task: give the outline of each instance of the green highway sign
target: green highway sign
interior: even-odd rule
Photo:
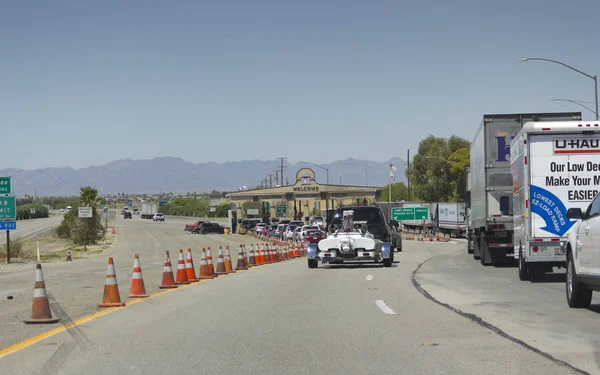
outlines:
[[[10,194],[11,192],[11,181],[10,177],[0,177],[0,194]]]
[[[418,220],[427,220],[429,215],[427,207],[396,207],[392,209],[391,215],[393,220],[397,221]]]
[[[287,209],[287,206],[283,204],[284,205],[280,204],[276,206],[276,212],[279,213],[286,213]]]
[[[16,197],[12,196],[5,196],[0,198],[0,221],[15,220],[16,218]]]

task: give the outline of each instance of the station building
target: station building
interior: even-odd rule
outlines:
[[[374,203],[384,188],[376,187],[324,184],[317,183],[314,171],[309,168],[302,168],[296,174],[295,184],[282,186],[239,191],[228,194],[232,204],[232,209],[236,210],[238,218],[247,218],[262,217],[267,211],[272,217],[303,220],[307,217],[318,216],[326,217],[328,210],[334,210],[341,206],[348,205],[358,205]]]

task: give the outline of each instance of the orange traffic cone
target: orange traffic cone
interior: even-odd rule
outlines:
[[[176,279],[175,283],[178,284],[189,284],[192,283],[188,280],[185,262],[183,257],[183,253],[182,249],[180,249],[177,270]]]
[[[192,253],[190,248],[188,248],[186,262],[185,264],[186,268],[186,274],[188,281],[192,282],[196,282],[200,280],[201,279],[196,278],[193,261],[192,258]]]
[[[131,283],[130,290],[130,295],[126,298],[146,298],[150,296],[146,292],[144,282],[143,280],[141,267],[138,254],[135,254],[134,259],[134,263]]]
[[[199,276],[200,279],[212,279],[215,277],[214,276],[210,274],[207,260],[206,249],[204,248],[203,247],[200,265]]]
[[[250,248],[248,263],[248,267],[252,267],[257,265],[255,255],[254,249],[254,245],[252,244],[251,243]]]
[[[230,255],[229,246],[226,246],[225,253],[224,258],[225,256],[225,268],[227,273],[235,273],[236,271],[232,269],[232,264]]]
[[[69,248],[67,253],[66,260],[67,261],[72,261],[72,258],[70,249]]]
[[[261,260],[261,264],[266,264],[270,262],[267,262],[267,259],[265,251],[264,242],[261,246],[260,253]]]
[[[166,251],[166,258],[164,266],[163,276],[162,283],[159,287],[161,289],[173,288],[177,288],[179,286],[175,284],[170,258],[169,251]]]
[[[104,290],[103,300],[97,307],[116,307],[125,306],[125,303],[121,302],[116,276],[113,259],[111,256],[108,261]]]
[[[271,244],[269,244],[270,252],[271,262],[274,263],[278,261],[275,247]]]
[[[244,246],[240,245],[240,250],[238,254],[236,269],[237,270],[247,270],[248,268],[245,257],[243,247]]]
[[[294,256],[295,258],[300,257],[299,248],[298,250],[298,245],[294,244],[296,245],[293,245],[294,249]]]
[[[219,277],[218,276],[215,272],[214,264],[210,247],[207,247],[207,259],[209,274],[215,277]]]
[[[34,288],[34,292],[31,315],[30,319],[23,321],[27,324],[49,324],[58,322],[61,318],[53,318],[48,299],[42,272],[41,264],[36,264],[36,278]]]
[[[219,246],[217,264],[216,272],[214,272],[218,275],[226,275],[227,273],[226,269],[225,268],[224,258],[222,248],[223,247]]]

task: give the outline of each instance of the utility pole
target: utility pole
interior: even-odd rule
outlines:
[[[269,187],[272,188],[272,184],[273,180],[272,178],[272,174],[269,174]]]
[[[407,178],[408,184],[407,188],[408,192],[408,201],[412,200],[411,199],[411,188],[410,171],[410,150],[407,150]]]
[[[286,158],[288,157],[280,157],[280,168],[281,184],[283,187],[283,183],[284,169],[284,160],[288,159]],[[286,183],[287,185],[287,181],[286,179]]]
[[[276,180],[276,185],[281,185],[279,179],[279,170],[275,170],[276,175],[275,182]]]

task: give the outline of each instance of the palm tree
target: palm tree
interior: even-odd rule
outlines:
[[[80,202],[83,206],[88,207],[94,207],[98,198],[98,191],[90,186],[80,188]]]

